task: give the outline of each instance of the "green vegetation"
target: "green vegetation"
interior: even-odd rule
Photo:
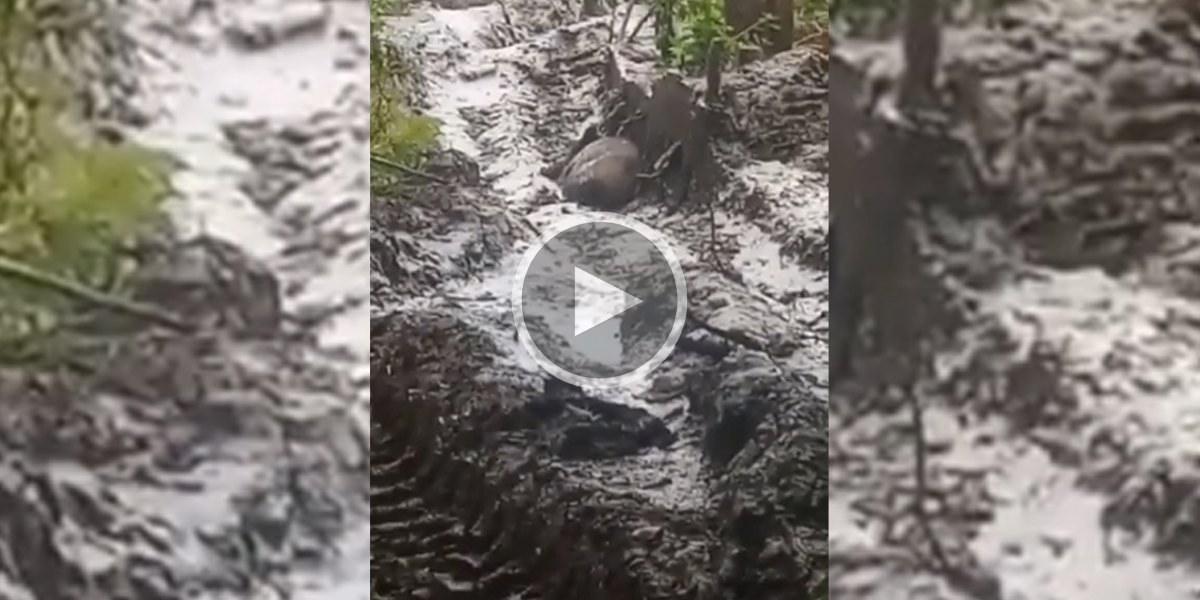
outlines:
[[[394,182],[404,169],[415,169],[436,143],[439,131],[437,121],[413,111],[413,92],[420,84],[419,74],[400,48],[387,38],[386,18],[400,13],[407,8],[403,0],[371,0],[371,64],[370,145],[372,167],[385,166],[384,173],[372,168],[372,189],[378,191]]]
[[[709,47],[714,45],[725,53],[760,47],[778,30],[779,25],[774,15],[765,14],[749,27],[738,33],[733,32],[727,22],[725,14],[726,2],[736,2],[740,0],[653,0],[656,19],[656,43],[658,51],[668,65],[690,72],[698,71],[703,66]],[[828,33],[830,0],[794,0],[792,7],[795,30],[792,38],[799,44],[821,46]]]
[[[714,45],[723,50],[736,47],[739,43],[726,23],[724,12],[724,0],[656,0],[655,8],[659,25],[656,34],[656,45],[660,54],[670,66],[690,71],[702,69],[709,46]]]
[[[794,20],[796,32],[796,44],[801,45],[816,45],[828,49],[828,40],[831,9],[831,0],[796,0],[794,7]]]
[[[119,297],[135,265],[128,252],[160,228],[163,203],[170,193],[168,158],[128,142],[113,141],[99,135],[82,116],[72,77],[63,65],[80,63],[81,42],[103,31],[93,6],[86,2],[66,3],[49,0],[0,0],[0,365],[27,360],[43,351],[64,332],[70,313],[82,298]]]

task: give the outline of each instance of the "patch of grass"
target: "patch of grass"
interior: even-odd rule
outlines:
[[[418,168],[423,159],[435,145],[439,134],[439,126],[435,120],[413,110],[413,92],[420,84],[419,73],[401,49],[389,39],[386,20],[407,10],[407,4],[401,0],[371,0],[370,63],[371,69],[370,98],[370,151],[373,157],[410,168]],[[372,189],[382,189],[396,177],[395,173],[380,173],[372,169]]]
[[[666,65],[689,72],[697,72],[702,68],[710,46],[714,45],[727,54],[749,48],[762,47],[779,26],[774,15],[766,14],[745,30],[734,35],[725,18],[726,2],[735,0],[654,0],[656,31],[656,46]],[[798,44],[816,45],[828,36],[830,0],[794,0],[793,7],[794,42]]]
[[[726,50],[736,47],[736,41],[725,19],[723,0],[656,0],[655,9],[657,18],[656,43],[660,55],[669,66],[693,73],[702,68],[710,45]]]
[[[79,50],[72,43],[98,31],[90,3],[66,4],[49,0],[0,0],[0,260],[53,278],[114,295],[124,292],[128,277],[136,266],[129,251],[161,229],[164,202],[171,192],[169,157],[132,143],[112,140],[98,134],[82,116],[71,75],[61,65],[77,63]],[[76,299],[7,272],[0,272],[0,364],[19,362],[37,354],[63,332]]]

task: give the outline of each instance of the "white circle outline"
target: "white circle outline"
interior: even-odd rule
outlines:
[[[686,282],[680,262],[664,237],[652,228],[638,220],[620,214],[603,212],[586,212],[570,216],[555,223],[541,233],[530,245],[519,264],[514,280],[512,295],[512,312],[520,343],[541,368],[563,381],[583,387],[606,389],[622,387],[643,379],[656,369],[669,357],[682,333],[685,324],[687,308]],[[636,369],[622,375],[604,378],[585,377],[570,372],[560,367],[546,357],[533,341],[524,320],[522,305],[524,281],[535,257],[549,241],[561,233],[576,226],[594,223],[608,223],[623,226],[633,230],[651,242],[666,261],[671,270],[676,288],[676,310],[670,333],[665,343],[652,358]]]

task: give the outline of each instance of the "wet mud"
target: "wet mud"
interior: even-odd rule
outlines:
[[[955,154],[941,180],[949,185],[914,199],[911,233],[921,251],[920,273],[943,300],[919,322],[925,362],[907,394],[883,391],[888,382],[858,376],[834,393],[831,526],[832,594],[840,598],[1104,598],[1188,598],[1196,594],[1197,502],[1197,327],[1195,231],[1200,218],[1189,181],[1198,164],[1185,122],[1196,108],[1188,82],[1197,65],[1198,24],[1181,3],[1021,2],[999,10],[984,23],[956,24],[943,30],[938,127]],[[845,40],[839,51],[866,81],[897,81],[902,61],[898,43]],[[896,359],[872,351],[868,326],[856,356],[858,372],[884,372]],[[997,588],[971,588],[938,571],[938,561],[955,565],[959,572],[985,573]],[[924,412],[913,424],[912,397]],[[929,541],[931,531],[941,545],[942,559]]]
[[[114,314],[88,315],[85,341],[55,373],[3,373],[5,413],[0,419],[0,493],[5,507],[0,544],[0,596],[13,599],[358,598],[365,596],[368,554],[367,303],[365,124],[366,6],[350,3],[133,3],[114,7],[113,29],[94,43],[95,63],[83,65],[88,113],[142,143],[169,152],[179,163],[170,229],[143,251],[145,265],[135,278],[136,299],[173,318],[160,323]]]
[[[826,567],[827,356],[824,68],[820,60],[799,50],[723,75],[724,113],[745,126],[720,130],[705,140],[713,178],[706,190],[685,177],[667,183],[666,192],[692,191],[683,202],[650,186],[617,209],[667,234],[689,280],[689,321],[675,354],[648,379],[618,391],[577,389],[549,378],[516,342],[509,300],[518,260],[539,229],[587,208],[564,199],[550,174],[566,165],[589,126],[616,134],[631,93],[652,101],[658,79],[647,34],[608,53],[608,24],[622,16],[585,17],[536,2],[422,7],[395,25],[398,39],[412,43],[425,70],[427,111],[443,122],[443,149],[427,169],[443,183],[431,182],[400,198],[376,198],[372,210],[372,587],[382,598],[459,597],[794,598],[821,583]],[[662,151],[635,135],[644,167],[652,166]],[[686,93],[703,90],[704,80],[682,79]]]

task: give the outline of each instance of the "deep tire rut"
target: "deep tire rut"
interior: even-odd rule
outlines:
[[[535,460],[502,452],[490,435],[503,412],[497,407],[473,411],[446,401],[441,393],[423,394],[414,387],[419,376],[408,375],[408,382],[390,381],[386,373],[422,373],[411,352],[397,362],[377,362],[372,374],[373,416],[371,514],[372,582],[374,598],[448,598],[462,600],[529,599],[610,599],[637,600],[647,597],[624,563],[624,540],[612,540],[599,549],[580,525],[566,516],[571,504],[562,500],[550,484],[554,474]]]
[[[431,114],[443,120],[475,177],[438,172],[453,185],[424,186],[406,201],[397,222],[387,224],[378,205],[372,207],[373,231],[392,233],[372,248],[378,289],[373,290],[372,347],[372,577],[374,598],[669,600],[803,598],[825,566],[824,503],[810,523],[803,491],[810,479],[791,457],[828,454],[820,419],[796,420],[797,431],[820,432],[815,441],[752,422],[768,418],[758,413],[738,427],[753,431],[736,469],[708,469],[704,448],[695,439],[709,424],[699,410],[682,428],[684,438],[667,453],[647,447],[616,460],[563,458],[558,452],[563,426],[529,411],[559,398],[545,388],[543,373],[523,367],[509,347],[508,309],[494,310],[497,294],[457,292],[461,281],[477,277],[484,282],[461,287],[488,292],[520,236],[559,203],[524,168],[557,161],[601,102],[597,94],[579,92],[603,87],[604,53],[577,49],[601,46],[603,19],[569,20],[555,13],[543,24],[548,11],[520,10],[510,3],[506,10],[523,34],[483,40],[465,24],[475,17],[434,18],[407,24],[426,36],[425,62],[451,73],[430,87]],[[722,369],[702,401],[715,407],[778,398],[778,411],[827,412],[815,390],[787,383],[766,365],[721,357],[690,357],[704,369]],[[819,138],[824,132],[806,126],[808,111],[775,110],[780,91],[750,93],[746,81],[770,81],[808,62],[796,53],[763,67],[763,77],[731,76],[729,82],[757,127],[774,115],[801,115],[770,131],[792,130]],[[493,258],[450,265],[439,259],[449,239],[457,252]],[[755,189],[801,179],[745,175]],[[624,57],[631,78],[640,78],[652,65]],[[749,334],[747,354],[761,355],[770,345]],[[802,212],[780,217],[813,231]],[[752,154],[737,147],[737,168],[743,169]],[[492,87],[502,97],[491,99],[472,95]],[[780,202],[801,209],[799,193]],[[806,78],[798,87],[823,97]],[[681,240],[711,239],[694,233]],[[680,371],[696,368],[682,360]]]
[[[394,432],[372,445],[372,566],[375,597],[482,599],[509,598],[641,598],[636,583],[622,567],[593,569],[584,566],[598,562],[585,556],[589,549],[586,540],[570,539],[561,528],[556,534],[549,522],[539,522],[537,509],[519,507],[520,500],[540,504],[512,482],[488,483],[484,465],[458,455],[461,451],[428,426],[439,422],[436,411],[418,401],[402,401]]]

